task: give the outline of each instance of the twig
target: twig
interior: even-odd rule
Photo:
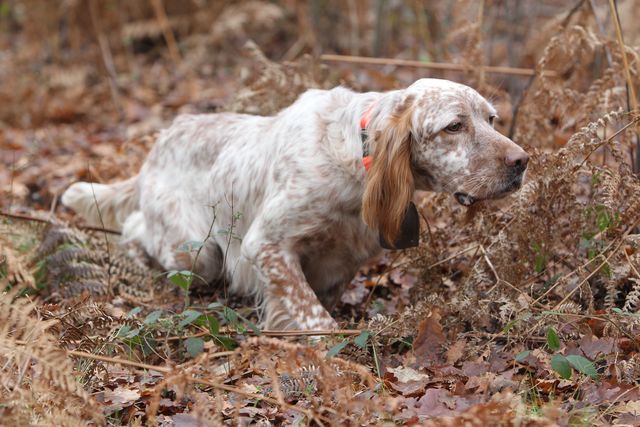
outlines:
[[[103,356],[85,352],[81,351],[71,350],[67,350],[67,353],[74,356],[111,363],[115,363],[127,366],[135,367],[148,370],[151,370],[167,374],[171,373],[172,369],[168,367],[152,365],[147,364],[114,357]]]
[[[358,329],[338,329],[334,330],[265,330],[260,332],[260,335],[275,337],[283,337],[306,336],[323,336],[346,335],[358,335],[363,331]]]
[[[431,69],[438,70],[458,71],[463,72],[469,71],[469,67],[461,64],[434,62],[425,62],[413,60],[408,60],[392,58],[382,58],[328,54],[322,54],[319,59],[326,62],[339,62],[374,65],[391,65]],[[535,70],[531,69],[497,66],[481,66],[479,70],[485,73],[504,74],[519,76],[530,76],[535,75]],[[557,76],[556,71],[544,71],[545,76]]]
[[[105,244],[106,253],[107,261],[107,290],[109,295],[113,296],[113,284],[111,278],[112,278],[111,274],[112,260],[110,252],[110,246],[108,237],[106,232],[103,232]],[[102,214],[100,208],[95,192],[93,182],[89,185],[91,186],[92,194],[101,227],[104,229],[105,227]],[[89,164],[87,170],[91,170]]]
[[[617,396],[616,397],[605,410],[601,412],[598,418],[599,421],[602,421],[604,417],[613,406],[620,401],[621,398],[632,391],[633,391],[637,390],[640,386],[636,385],[636,386],[630,388],[621,393]]]
[[[630,101],[633,107],[633,110],[638,111],[638,101],[636,97],[635,89],[631,75],[624,42],[623,39],[621,26],[616,5],[614,0],[609,0],[609,4],[614,21],[616,32],[617,41],[620,49],[624,67],[625,75],[627,82],[627,86],[630,96]]]
[[[639,280],[640,278],[640,273],[633,264],[629,256],[626,251],[626,250],[623,249],[623,252],[627,260],[630,267],[636,275]]]
[[[590,259],[585,263],[581,266],[568,273],[562,277],[558,278],[552,286],[547,289],[544,293],[534,300],[532,304],[536,304],[537,303],[551,292],[568,278],[577,273],[580,269],[585,268],[600,257],[595,257]],[[608,246],[601,251],[600,255],[606,252],[616,241],[611,241]]]
[[[437,266],[447,262],[467,252],[477,249],[481,247],[481,245],[474,245],[456,253],[427,267],[427,271]]]
[[[512,119],[509,130],[508,135],[509,138],[513,139],[515,133],[517,122],[519,116],[520,108],[529,90],[538,76],[536,73],[533,73],[530,78],[520,96],[512,111]],[[563,20],[560,25],[560,27],[565,27],[573,16],[581,7],[585,0],[578,0],[578,1]],[[556,74],[547,71],[546,75],[550,76]]]
[[[529,79],[525,87],[522,91],[521,94],[512,111],[512,118],[508,134],[509,139],[513,139],[515,132],[519,115],[520,109],[523,102],[526,97],[527,93],[533,84],[536,78],[536,73],[529,78]]]
[[[585,283],[593,276],[600,271],[600,269],[606,265],[611,257],[615,254],[622,244],[625,238],[634,228],[637,224],[633,224],[620,239],[618,244],[597,268],[593,270],[590,274],[579,283],[555,306],[553,310],[556,310],[563,304]]]
[[[596,12],[596,8],[593,0],[589,0],[589,5],[595,22],[599,32],[603,37],[606,33],[604,27],[602,23],[599,19]],[[608,46],[606,45],[603,46],[607,60],[608,67],[612,67],[613,61],[612,56]]]
[[[638,112],[639,110],[635,89],[631,75],[629,64],[627,58],[625,46],[623,38],[621,24],[619,18],[616,1],[612,0],[609,0],[609,4],[615,27],[617,40],[622,58],[626,80],[627,94],[627,108],[633,107],[633,111]],[[636,127],[636,156],[634,164],[632,165],[635,173],[640,172],[640,138],[638,135],[638,127]]]
[[[107,38],[104,34],[97,8],[97,0],[89,0],[89,6],[90,16],[98,41],[104,65],[107,72],[111,95],[113,101],[120,118],[124,118],[124,110],[121,103],[119,90],[117,84],[117,75],[112,55]]]
[[[355,336],[360,334],[363,330],[355,329],[339,329],[335,330],[264,330],[260,331],[260,336],[277,337],[287,337],[310,336],[333,336],[337,335],[350,336]],[[165,339],[169,341],[180,340],[190,338],[201,337],[209,335],[210,331],[203,331],[195,334],[182,337],[178,336],[172,336]],[[222,328],[219,333],[232,333],[232,330]],[[247,330],[244,334],[256,335],[256,333],[251,330]]]
[[[403,253],[402,251],[398,251],[398,253],[387,267],[378,275],[378,279],[374,285],[371,289],[367,298],[365,302],[364,307],[368,307],[371,302],[374,293],[381,281],[383,276],[388,273],[389,273],[399,267],[393,267],[393,265]]]
[[[595,145],[591,151],[587,155],[579,165],[573,168],[574,173],[579,170],[593,153],[602,146],[610,142],[621,133],[631,126],[639,122],[640,122],[640,116],[635,117],[628,123],[608,138]]]
[[[14,193],[14,183],[15,175],[16,155],[16,151],[13,151],[12,154],[11,172],[10,183],[9,204],[8,208],[11,210],[13,205]]]
[[[496,280],[496,285],[502,283],[509,287],[513,290],[527,297],[527,299],[531,299],[531,296],[526,293],[509,282],[501,278],[500,277],[488,256],[488,255],[485,249],[482,245],[479,245],[481,251],[484,259],[494,275]]]
[[[166,14],[162,0],[150,0],[159,24],[163,33],[163,36],[167,45],[171,59],[176,64],[180,63],[181,57],[177,44],[177,43]]]
[[[19,214],[0,211],[1,216],[28,221],[40,222],[41,223],[54,224],[52,221],[42,218]],[[121,234],[119,231],[105,228],[90,226],[83,226],[81,225],[76,227],[83,230],[98,231],[104,232],[117,235]]]

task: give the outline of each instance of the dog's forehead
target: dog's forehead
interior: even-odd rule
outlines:
[[[475,111],[494,110],[490,103],[476,91],[468,86],[448,80],[427,78],[418,80],[406,89],[406,94],[415,98],[419,106],[429,108],[434,108],[438,110],[446,109],[447,107],[470,108]]]

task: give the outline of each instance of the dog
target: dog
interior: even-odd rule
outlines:
[[[500,198],[521,188],[529,157],[522,148],[492,128],[497,113],[490,103],[472,88],[451,81],[436,79],[420,79],[402,91],[357,93],[341,86],[330,90],[307,90],[289,107],[270,117],[230,113],[180,115],[158,138],[137,176],[110,185],[79,182],[70,186],[62,196],[62,203],[78,212],[89,224],[121,230],[124,241],[136,242],[165,269],[192,270],[209,283],[224,276],[229,282],[231,292],[257,297],[263,327],[270,329],[331,329],[337,326],[330,312],[344,288],[363,263],[380,252],[383,245],[402,246],[399,235],[417,233],[411,201],[415,190],[451,193],[461,205],[469,206],[480,200]],[[204,241],[199,254],[180,250],[185,241]]]

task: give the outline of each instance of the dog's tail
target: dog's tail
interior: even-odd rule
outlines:
[[[139,208],[139,195],[137,187],[137,175],[130,179],[112,184],[104,184],[81,182],[74,183],[63,194],[61,200],[64,205],[73,209],[91,226],[102,227],[120,231],[124,222],[131,213]]]

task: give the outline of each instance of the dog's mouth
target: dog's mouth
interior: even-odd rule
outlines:
[[[461,205],[468,207],[481,200],[488,199],[499,199],[504,197],[520,189],[522,185],[522,177],[520,176],[513,179],[505,185],[500,188],[492,193],[488,195],[483,197],[473,196],[467,193],[463,192],[456,192],[453,194],[457,202]]]
[[[457,192],[453,194],[455,198],[456,198],[457,202],[464,206],[470,206],[475,203],[478,199],[466,193],[461,192]]]

